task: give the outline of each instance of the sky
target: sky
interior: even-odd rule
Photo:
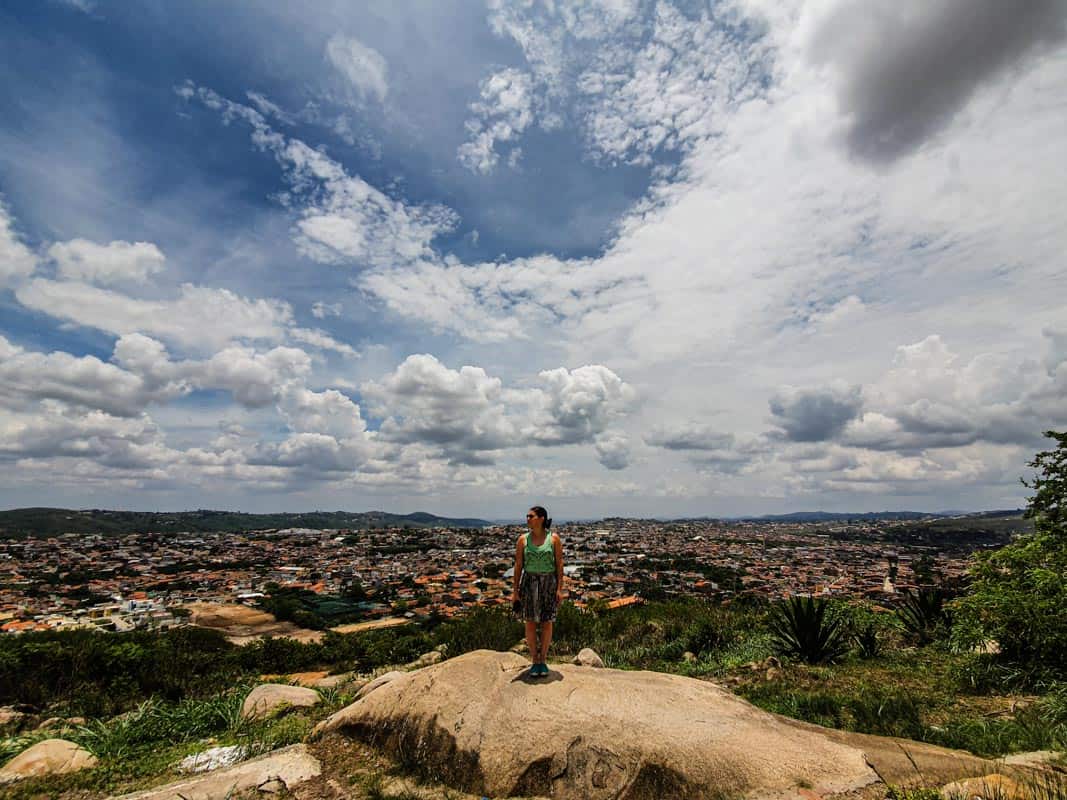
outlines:
[[[557,518],[725,516],[808,510],[974,510],[1022,506],[1029,460],[1067,420],[1067,0],[491,0],[282,3],[48,0],[0,6],[0,507],[277,510],[378,510],[519,519],[535,503]]]

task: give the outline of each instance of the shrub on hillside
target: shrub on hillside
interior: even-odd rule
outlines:
[[[237,649],[216,631],[190,627],[177,629],[160,634],[145,631],[107,634],[87,629],[67,631],[30,633],[0,638],[0,703],[25,703],[42,709],[52,703],[65,702],[72,712],[92,716],[118,713],[153,695],[171,700],[216,692],[232,684],[242,671],[236,659]]]
[[[959,648],[970,648],[996,642],[1000,661],[1015,664],[1026,669],[1032,678],[1067,675],[1067,563],[1067,432],[1048,431],[1045,435],[1057,442],[1054,449],[1038,453],[1030,464],[1037,471],[1034,480],[1023,484],[1035,491],[1028,503],[1026,515],[1034,520],[1034,530],[996,551],[976,554],[970,569],[971,581],[968,593],[954,603],[956,617],[952,640]]]
[[[499,606],[477,607],[472,611],[441,624],[434,632],[434,644],[445,644],[449,657],[479,649],[488,649],[500,651],[507,651],[524,637],[524,626],[511,614],[510,609]]]

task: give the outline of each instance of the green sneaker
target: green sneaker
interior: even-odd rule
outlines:
[[[538,677],[542,675],[547,674],[547,666],[539,662],[535,662],[531,667],[529,673],[533,677]]]

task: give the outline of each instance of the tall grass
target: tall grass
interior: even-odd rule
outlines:
[[[172,704],[154,700],[144,701],[135,709],[109,720],[94,719],[76,729],[69,737],[102,759],[120,760],[161,743],[173,744],[198,739],[223,732],[239,733],[249,724],[241,718],[241,707],[250,687],[242,686],[222,694],[204,699],[191,699]]]

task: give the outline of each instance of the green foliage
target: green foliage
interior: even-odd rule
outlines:
[[[779,649],[784,655],[812,664],[835,661],[847,652],[848,645],[844,626],[840,619],[829,619],[827,613],[829,603],[821,598],[795,596],[772,607],[768,621],[768,625]]]
[[[886,800],[942,800],[942,796],[939,788],[929,787],[908,787],[888,786],[887,791]]]
[[[861,657],[867,659],[877,658],[882,653],[882,641],[878,631],[878,627],[872,620],[855,629],[853,635],[853,640]]]
[[[42,709],[59,704],[59,712],[91,717],[107,717],[133,709],[149,698],[172,703],[214,695],[266,673],[284,673],[320,668],[371,670],[382,666],[410,661],[433,647],[434,641],[419,625],[413,624],[344,635],[327,631],[320,643],[300,642],[287,637],[266,637],[241,647],[231,644],[220,632],[190,626],[160,633],[145,631],[113,633],[85,630],[28,633],[17,636],[0,636],[0,705],[19,703]]]
[[[447,653],[452,656],[479,649],[506,651],[524,637],[524,625],[515,619],[508,608],[497,606],[480,606],[469,612],[442,624],[434,632],[434,643],[446,645]]]
[[[153,695],[175,701],[194,692],[209,693],[218,692],[234,683],[242,671],[235,658],[236,648],[215,631],[187,627],[158,634],[145,631],[117,634],[106,634],[91,630],[28,633],[18,636],[0,637],[0,703],[17,702],[42,707],[56,701],[67,701],[72,712],[90,716],[104,716],[118,713]]]
[[[584,611],[575,606],[571,601],[567,600],[560,604],[553,628],[553,646],[557,651],[568,652],[576,652],[584,647],[593,646],[599,637],[600,622],[596,616],[588,610]]]
[[[1026,485],[1035,492],[1028,505],[1026,515],[1034,520],[1035,529],[997,551],[977,554],[970,568],[970,591],[955,603],[956,621],[953,630],[953,643],[960,648],[982,646],[993,640],[998,644],[1001,661],[1038,668],[1041,673],[1067,676],[1067,549],[1067,434],[1049,431],[1045,434],[1057,442],[1055,449],[1038,453],[1030,465],[1037,470],[1036,477]]]
[[[106,721],[94,718],[68,737],[85,747],[101,759],[122,760],[157,743],[185,742],[226,731],[236,732],[246,725],[240,715],[242,703],[249,690],[248,686],[240,686],[228,692],[201,700],[187,700],[174,704],[151,700],[144,701],[135,709]]]
[[[905,590],[902,595],[902,601],[896,612],[905,629],[913,640],[920,645],[929,643],[947,633],[951,620],[945,604],[945,594],[941,588],[922,586],[917,591]]]

